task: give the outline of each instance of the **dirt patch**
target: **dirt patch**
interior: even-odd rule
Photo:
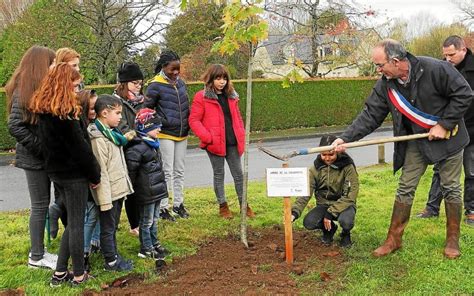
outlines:
[[[337,279],[342,276],[346,261],[340,249],[336,246],[325,247],[319,241],[319,235],[314,232],[300,231],[294,232],[294,252],[295,262],[292,267],[285,263],[284,240],[284,233],[278,226],[270,229],[256,230],[249,231],[249,249],[245,248],[237,236],[231,236],[224,238],[213,238],[202,244],[197,254],[188,257],[175,259],[167,265],[159,267],[160,278],[155,282],[147,284],[136,280],[137,276],[131,275],[117,280],[100,293],[106,295],[175,295],[217,295],[247,295],[268,294],[295,295],[303,293],[327,292],[341,289],[341,280]]]

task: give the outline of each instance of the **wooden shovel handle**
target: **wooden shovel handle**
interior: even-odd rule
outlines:
[[[422,133],[420,134],[415,134],[411,135],[390,137],[367,140],[348,143],[342,144],[347,148],[361,147],[366,146],[387,143],[392,142],[396,142],[412,140],[416,139],[427,138],[430,133]],[[310,154],[324,152],[333,150],[335,148],[332,146],[321,146],[321,147],[302,149],[294,151],[287,156],[289,158],[293,157],[293,156]]]

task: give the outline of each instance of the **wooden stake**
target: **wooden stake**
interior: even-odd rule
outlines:
[[[385,164],[385,145],[383,144],[379,144],[378,147],[378,163],[381,164]]]
[[[291,200],[289,196],[288,197],[284,197],[284,216],[285,238],[285,246],[286,260],[287,264],[293,264],[293,236],[292,232],[291,209]],[[282,165],[283,168],[287,168],[289,167],[288,162],[284,162]]]

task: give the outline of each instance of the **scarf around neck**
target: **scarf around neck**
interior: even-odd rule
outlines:
[[[138,93],[138,94],[131,91],[129,91],[128,94],[128,101],[134,108],[138,105],[144,102],[144,96]]]
[[[159,74],[161,76],[168,82],[171,84],[176,85],[177,81],[178,83],[179,77],[178,75],[176,79],[177,80],[173,80],[168,77],[163,71],[162,69]]]
[[[160,144],[159,139],[154,139],[147,135],[148,134],[140,131],[137,131],[138,135],[142,138],[144,142],[152,148],[154,149],[158,149],[160,146]]]
[[[108,139],[118,146],[124,146],[129,142],[126,138],[119,130],[115,128],[111,129],[106,126],[98,119],[95,119],[95,124],[99,131]]]

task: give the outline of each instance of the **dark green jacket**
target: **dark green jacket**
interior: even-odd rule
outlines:
[[[318,205],[329,205],[328,212],[336,218],[342,212],[350,206],[355,206],[359,188],[359,184],[358,175],[355,166],[351,157],[345,153],[339,153],[337,160],[332,164],[328,166],[322,160],[320,154],[316,159],[313,166],[309,168],[310,176],[310,189],[311,195],[306,197],[298,197],[292,208],[292,214],[297,218],[299,217],[309,201],[314,192],[314,194]]]

